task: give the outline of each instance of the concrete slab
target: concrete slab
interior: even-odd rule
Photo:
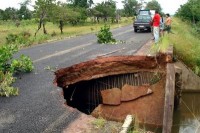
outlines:
[[[126,84],[122,87],[122,94],[121,101],[127,101],[136,100],[136,99],[141,97],[144,96],[148,95],[154,92],[151,90],[149,85],[141,86],[134,86]]]
[[[121,90],[118,88],[111,88],[113,89],[109,89],[101,91],[102,101],[103,99],[103,104],[112,105],[120,105],[121,101]]]
[[[163,119],[164,103],[164,97],[165,89],[164,91],[165,85],[165,76],[163,76],[162,80],[161,80],[157,83],[151,86],[150,89],[155,93],[153,93],[150,95],[143,97],[139,98],[136,100],[131,101],[127,102],[122,102],[120,105],[116,106],[102,105],[104,104],[99,105],[92,113],[92,115],[96,117],[101,116],[109,120],[122,121],[125,119],[126,115],[130,114],[136,117],[136,118],[139,123],[143,123],[156,126],[162,126]]]
[[[182,85],[181,86],[183,91],[194,92],[200,92],[200,77],[197,75],[185,65],[181,62],[179,61],[175,63],[176,72],[178,68],[179,69],[181,70]]]

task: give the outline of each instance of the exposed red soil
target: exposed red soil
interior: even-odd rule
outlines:
[[[155,58],[156,57],[148,56],[121,56],[105,57],[92,60],[74,65],[70,67],[64,68],[56,71],[55,73],[56,77],[54,81],[54,83],[58,86],[63,88],[68,86],[68,85],[76,83],[80,81],[95,79],[102,77],[113,75],[123,74],[136,72],[140,71],[151,70],[155,69],[159,66],[162,66],[163,69],[167,62],[171,62],[172,58],[169,56],[164,54],[160,54],[160,55]]]
[[[164,76],[159,82],[149,87],[153,92],[152,94],[147,96],[141,97],[135,100],[127,102],[122,102],[120,105],[116,106],[112,106],[100,104],[92,113],[92,115],[96,117],[101,116],[104,118],[108,119],[106,120],[122,121],[125,119],[126,115],[130,114],[135,116],[139,123],[145,123],[150,125],[161,126],[162,126],[163,118],[164,105],[165,79],[166,77]]]

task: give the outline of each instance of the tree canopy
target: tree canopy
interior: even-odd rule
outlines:
[[[29,5],[31,1],[29,0],[25,0],[24,2],[20,3],[20,9],[16,12],[18,12],[18,17],[20,20],[25,19],[31,19],[32,18],[32,14],[30,10],[29,10],[27,6]]]
[[[16,20],[17,18],[17,9],[9,7],[10,8],[6,8],[3,13],[3,20]]]
[[[36,32],[35,33],[35,37],[37,33],[42,27],[44,34],[48,34],[45,26],[47,21],[48,22],[53,22],[54,24],[58,24],[61,31],[61,33],[63,33],[62,29],[65,24],[70,24],[74,26],[75,25],[86,22],[87,18],[90,17],[93,22],[99,22],[102,20],[105,22],[109,20],[111,20],[111,22],[118,22],[120,18],[120,14],[124,13],[127,17],[129,16],[133,16],[136,14],[136,10],[139,9],[139,5],[137,1],[138,0],[124,0],[124,9],[126,10],[117,10],[116,5],[116,1],[112,0],[107,0],[100,3],[95,3],[97,4],[93,5],[94,4],[93,0],[66,0],[65,2],[61,2],[57,0],[35,0],[34,11],[30,11],[28,7],[30,4],[30,0],[25,0],[24,2],[20,3],[20,8],[18,9],[12,8],[10,7],[4,10],[0,10],[0,20],[13,20],[20,23],[19,19],[20,20],[26,19],[30,19],[34,18],[38,23],[38,27]]]
[[[92,4],[94,4],[93,0],[68,0],[68,2],[70,2],[73,6],[77,7],[81,7],[86,8],[91,7]]]
[[[125,0],[121,2],[124,4],[124,12],[125,16],[132,16],[136,15],[137,11],[142,7],[139,6],[141,6],[138,2],[137,0]]]
[[[180,7],[177,12],[176,15],[177,16],[183,19],[191,21],[194,23],[196,23],[200,22],[200,9],[199,11],[200,7],[200,0],[189,0],[188,2]]]
[[[116,5],[116,3],[114,1],[110,0],[105,2],[99,3],[93,8],[98,12],[99,12],[99,15],[103,16],[101,17],[106,17],[110,16],[111,17],[115,15]]]
[[[35,1],[35,7],[34,5],[36,15],[39,19],[39,22],[37,31],[35,32],[35,36],[42,26],[43,26],[43,33],[46,34],[47,34],[47,32],[45,26],[46,23],[45,22],[53,15],[55,15],[53,11],[54,11],[55,6],[56,2],[56,0],[39,0]]]
[[[153,0],[149,2],[148,2],[146,6],[146,9],[153,10],[155,10],[159,12],[160,14],[162,10],[162,9],[160,4],[159,4],[157,0]]]

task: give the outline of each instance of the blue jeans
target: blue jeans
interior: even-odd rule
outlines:
[[[158,43],[159,39],[159,27],[155,27],[154,25],[153,30],[153,34],[155,39],[155,43]]]

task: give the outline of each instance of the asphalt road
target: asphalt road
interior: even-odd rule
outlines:
[[[74,64],[96,58],[98,56],[102,56],[106,54],[107,56],[116,55],[129,55],[133,54],[146,43],[150,40],[152,34],[148,33],[134,33],[132,26],[127,26],[120,28],[112,30],[114,37],[118,40],[122,40],[126,42],[115,45],[109,45],[97,44],[97,39],[95,34],[90,34],[68,39],[63,40],[55,42],[52,42],[24,49],[20,51],[20,54],[25,54],[30,56],[34,62],[35,70],[30,73],[21,75],[17,75],[18,79],[14,85],[14,86],[19,87],[20,92],[19,96],[15,96],[8,98],[0,97],[0,133],[28,133],[53,132],[57,133],[61,132],[75,119],[80,115],[80,112],[72,110],[64,105],[64,101],[61,93],[61,89],[53,85],[54,74],[53,70],[73,65]]]

